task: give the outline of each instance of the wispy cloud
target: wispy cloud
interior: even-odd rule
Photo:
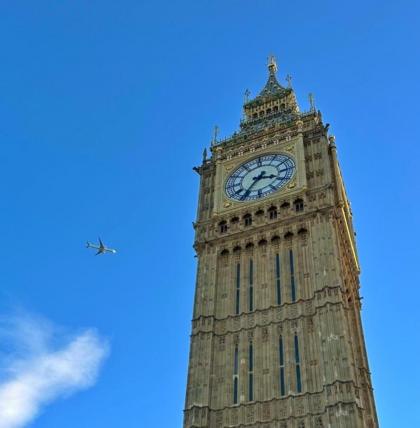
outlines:
[[[43,407],[61,396],[67,396],[75,392],[92,386],[96,381],[101,364],[108,353],[108,346],[106,341],[99,337],[95,330],[89,329],[70,335],[45,320],[24,315],[17,317],[0,320],[0,428],[20,428],[25,426],[37,416]]]

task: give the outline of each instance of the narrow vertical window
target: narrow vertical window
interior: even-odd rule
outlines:
[[[243,217],[244,221],[244,225],[247,226],[251,226],[252,224],[252,218],[251,214],[247,214]]]
[[[249,307],[249,311],[253,311],[253,261],[254,260],[250,259],[249,266]]]
[[[219,232],[222,233],[226,233],[228,229],[227,222],[225,221],[221,221],[219,224]]]
[[[248,354],[249,352],[248,359],[248,400],[253,402],[254,398],[253,371],[254,362],[253,361],[254,356],[253,355],[253,345],[251,341],[249,344],[249,349]]]
[[[283,343],[283,339],[280,335],[279,344],[279,355],[280,375],[279,383],[280,387],[280,395],[283,396],[285,395],[285,379],[284,354]]]
[[[238,360],[239,354],[238,345],[235,345],[234,358],[234,375],[238,375]]]
[[[298,393],[302,392],[301,376],[300,363],[299,344],[297,335],[295,335],[294,338],[295,357],[296,375],[296,389]]]
[[[234,387],[233,400],[234,404],[238,404],[238,376],[234,377]]]
[[[235,308],[235,313],[238,315],[240,311],[240,266],[239,262],[236,266],[236,289]]]
[[[294,201],[295,209],[296,212],[300,212],[304,210],[304,204],[302,199],[298,199]]]
[[[289,251],[290,267],[290,271],[291,291],[291,299],[293,303],[296,299],[295,277],[294,266],[294,261],[293,250],[290,249]]]
[[[273,206],[268,209],[269,219],[271,219],[272,220],[277,218],[277,211],[276,207]]]
[[[275,257],[275,274],[276,294],[276,301],[279,306],[281,303],[281,291],[280,272],[280,255],[277,253]]]
[[[238,384],[239,380],[238,367],[239,353],[238,346],[236,343],[234,351],[234,360],[233,381],[233,402],[234,404],[238,404]]]

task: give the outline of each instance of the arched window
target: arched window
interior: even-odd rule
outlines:
[[[292,238],[294,234],[291,232],[289,231],[285,233],[284,238],[286,239],[290,239]]]
[[[243,217],[244,221],[244,225],[247,226],[251,226],[252,224],[252,218],[251,214],[247,214]]]
[[[278,106],[274,106],[273,110],[274,112],[278,112]]]
[[[263,215],[264,215],[264,211],[261,209],[260,209],[254,214],[259,217]]]
[[[272,111],[270,108],[266,110],[266,114],[269,115],[267,114],[271,114]]]
[[[269,218],[270,219],[272,220],[277,218],[277,208],[275,206],[271,206],[268,210]]]
[[[280,241],[280,237],[278,235],[274,235],[271,239],[271,243],[274,244],[278,244]]]
[[[280,207],[282,210],[286,210],[290,208],[290,203],[286,201],[282,203]]]
[[[296,212],[300,212],[304,210],[304,204],[303,200],[299,198],[294,201],[294,205],[295,209]]]
[[[241,247],[238,245],[233,248],[233,253],[239,253],[241,251]]]
[[[308,232],[306,228],[303,227],[298,230],[298,235],[300,236],[304,236]]]
[[[221,223],[220,221],[218,225],[219,227],[219,232],[222,233],[226,233],[228,229],[227,222],[225,221],[221,221]]]
[[[254,244],[251,242],[250,242],[246,244],[245,248],[248,250],[252,250],[254,248]]]
[[[267,245],[267,240],[265,239],[261,239],[258,243],[259,246],[263,246]]]
[[[239,217],[234,217],[232,218],[231,218],[230,222],[233,224],[235,224],[239,222]]]
[[[228,256],[229,254],[229,250],[225,249],[223,249],[220,254],[222,256]]]
[[[257,113],[253,113],[252,117],[255,119],[258,118],[258,114]]]

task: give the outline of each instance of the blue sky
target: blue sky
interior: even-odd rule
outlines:
[[[414,1],[282,2],[272,0],[154,1],[5,1],[0,2],[0,98],[1,184],[0,307],[2,320],[21,314],[47,320],[55,326],[45,345],[50,351],[73,344],[75,338],[93,334],[92,344],[102,346],[104,359],[95,385],[66,399],[59,398],[43,409],[29,426],[33,428],[181,427],[184,398],[195,270],[192,222],[195,218],[198,179],[191,168],[200,163],[202,150],[210,142],[213,126],[218,123],[223,137],[235,132],[239,122],[244,90],[249,88],[254,96],[266,82],[266,56],[276,54],[280,80],[289,72],[302,110],[308,109],[307,93],[314,92],[316,103],[337,138],[338,151],[353,210],[362,269],[363,320],[379,418],[383,428],[420,425],[420,416],[414,410],[417,404],[419,336],[418,205],[418,160],[419,50],[418,3]],[[94,257],[83,246],[87,239],[94,240],[99,235],[120,251],[116,256]],[[15,351],[0,344],[0,357]]]

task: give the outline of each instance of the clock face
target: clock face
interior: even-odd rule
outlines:
[[[295,170],[295,161],[290,157],[283,154],[266,154],[253,159],[243,164],[238,168],[228,177],[225,187],[225,192],[229,198],[239,201],[247,201],[256,200],[265,197],[282,188],[290,181],[294,174]]]

